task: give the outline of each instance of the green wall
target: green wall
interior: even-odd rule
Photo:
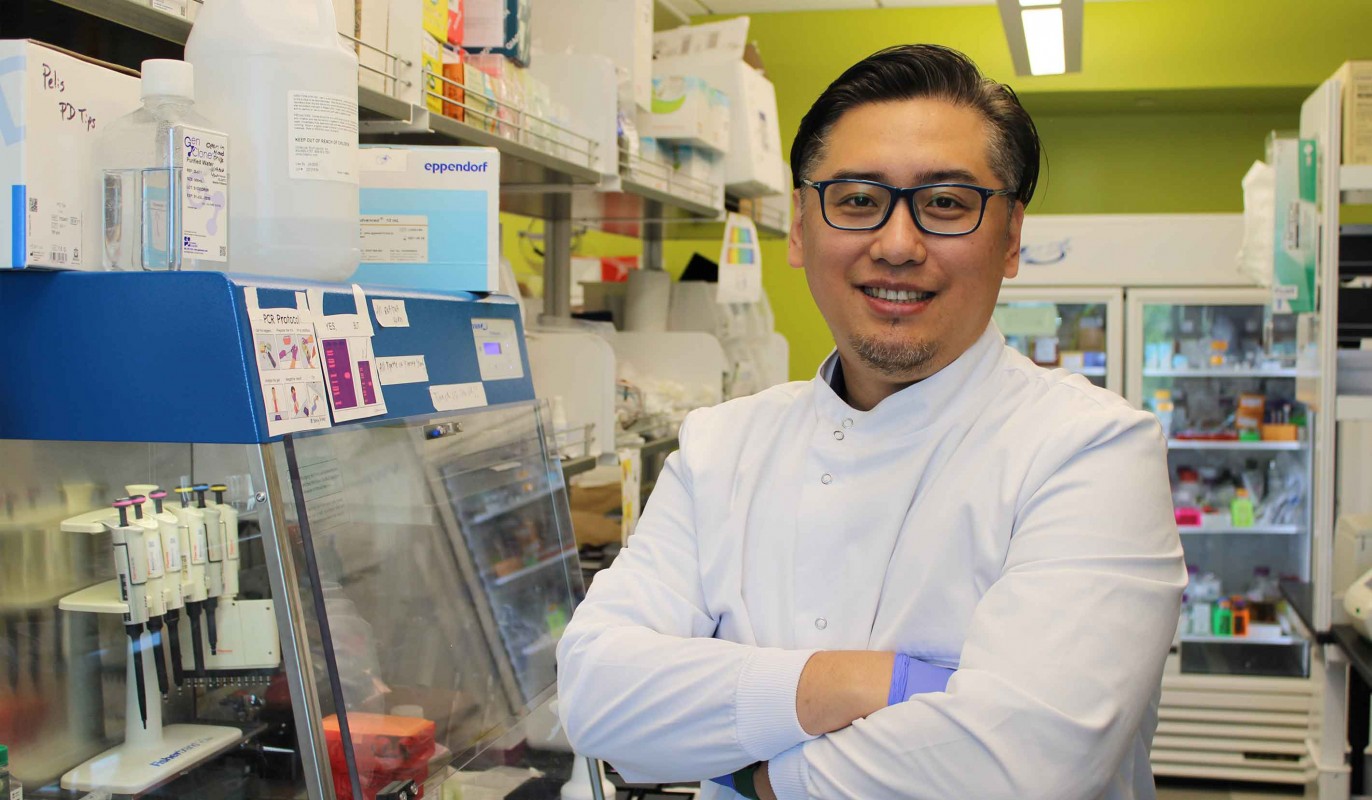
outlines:
[[[777,90],[783,146],[788,153],[795,127],[817,94],[846,67],[882,46],[913,41],[937,42],[964,50],[988,74],[1015,87],[1040,128],[1047,157],[1044,176],[1030,213],[1146,213],[1239,212],[1242,204],[1239,182],[1253,161],[1261,158],[1269,131],[1296,129],[1301,100],[1346,59],[1372,57],[1372,0],[1129,0],[1109,3],[1086,0],[1082,73],[1028,79],[1014,75],[996,7],[985,6],[752,14],[750,29]],[[791,343],[791,377],[808,379],[833,343],[808,293],[802,272],[787,267],[785,243],[764,243],[764,283],[781,331]],[[717,259],[718,241],[675,241],[664,248],[668,269],[678,273],[694,251]],[[601,234],[582,238],[580,253],[611,256],[640,251],[635,240]],[[513,253],[514,230],[528,223],[505,215],[505,252]],[[1350,218],[1372,221],[1372,208]],[[526,275],[542,269],[528,263]]]
[[[1027,79],[1015,76],[995,6],[752,14],[750,29],[777,90],[783,145],[787,153],[797,124],[817,94],[846,67],[882,46],[913,41],[937,42],[963,50],[988,74],[1013,86],[1035,118],[1043,139],[1047,164],[1030,213],[1170,213],[1242,211],[1240,180],[1254,160],[1261,160],[1269,131],[1297,129],[1302,98],[1347,59],[1372,56],[1372,2],[1365,0],[1139,0],[1085,4],[1082,73]],[[791,343],[791,378],[808,379],[833,343],[808,293],[803,274],[786,266],[784,241],[764,244],[764,285],[775,312],[778,328]],[[672,242],[665,248],[669,266],[682,265],[694,251],[717,258],[717,242]]]

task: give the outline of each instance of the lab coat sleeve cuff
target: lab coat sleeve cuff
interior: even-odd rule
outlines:
[[[770,785],[778,800],[808,800],[809,796],[806,786],[808,778],[808,769],[805,758],[803,745],[797,745],[779,755],[768,763],[768,777]]]
[[[796,651],[773,649],[759,649],[748,657],[738,677],[736,701],[736,732],[741,746],[755,760],[766,761],[792,746],[815,738],[804,731],[799,722],[796,709],[797,689],[801,673],[814,651]]]

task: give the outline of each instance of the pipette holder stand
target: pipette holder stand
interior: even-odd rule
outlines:
[[[236,745],[242,738],[241,730],[231,727],[185,724],[163,725],[161,700],[154,682],[150,682],[146,726],[140,716],[134,672],[135,658],[142,658],[145,677],[155,674],[150,636],[146,632],[140,636],[140,652],[135,653],[132,640],[120,635],[127,643],[125,731],[124,742],[87,761],[63,775],[60,782],[63,789],[78,791],[101,790],[119,795],[135,795],[168,782],[192,767],[215,756]],[[109,581],[63,598],[59,605],[63,610],[123,615],[128,608],[119,597],[116,582]]]
[[[135,653],[129,640],[128,653],[125,734],[125,743],[108,750],[63,775],[61,785],[63,789],[80,791],[103,790],[118,794],[137,794],[167,782],[194,766],[233,747],[243,737],[239,729],[217,726],[180,724],[163,726],[161,701],[154,690],[147,703],[148,717],[146,727],[140,719],[133,673]],[[144,674],[152,674],[153,665],[145,659]],[[136,657],[143,657],[151,653],[150,644]]]

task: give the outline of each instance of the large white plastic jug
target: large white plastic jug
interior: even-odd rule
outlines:
[[[229,271],[329,281],[345,281],[355,270],[360,258],[357,150],[357,59],[338,39],[332,0],[206,0],[186,43],[186,60],[194,64],[197,109],[230,138]]]

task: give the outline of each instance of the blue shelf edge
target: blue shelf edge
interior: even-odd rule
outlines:
[[[331,284],[209,272],[53,272],[33,270],[0,271],[0,336],[10,343],[0,388],[0,439],[39,440],[262,444],[281,439],[269,435],[243,289],[256,286],[261,308],[293,305],[296,291],[323,290],[325,313],[343,313],[355,309],[351,284]],[[410,323],[408,327],[380,327],[373,318],[372,348],[377,357],[425,355],[430,382],[382,386],[388,413],[359,423],[437,414],[428,389],[430,385],[482,382],[489,406],[534,399],[518,305],[507,298],[363,286],[367,299],[405,299]],[[470,322],[474,317],[513,319],[519,338],[523,378],[482,381]]]

